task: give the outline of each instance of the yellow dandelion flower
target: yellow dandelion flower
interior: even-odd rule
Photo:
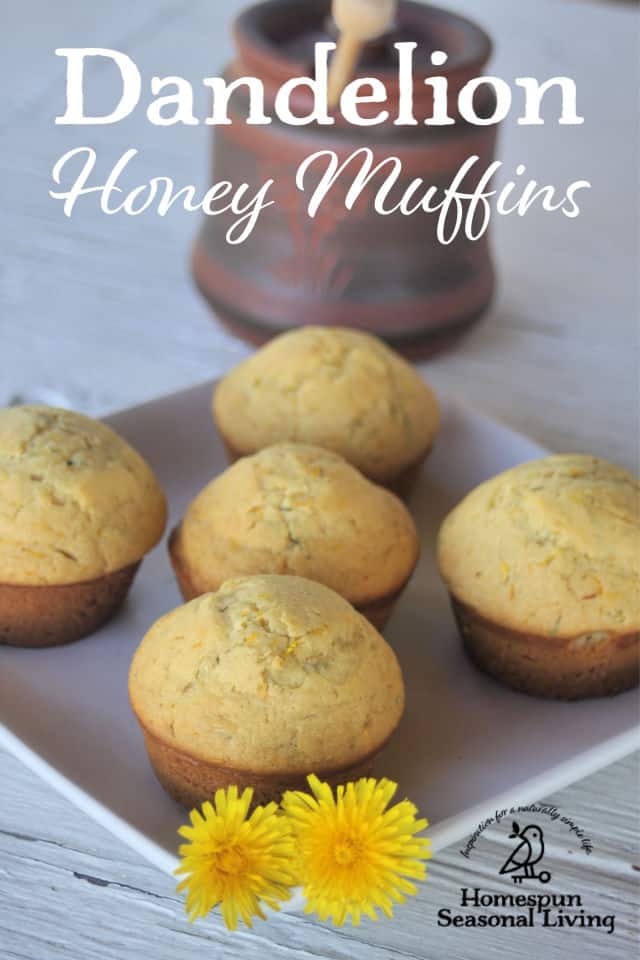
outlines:
[[[354,925],[359,925],[362,914],[377,920],[377,908],[390,918],[393,914],[393,903],[403,903],[406,896],[418,892],[412,880],[424,880],[426,876],[425,860],[431,858],[430,841],[415,835],[427,827],[427,819],[416,819],[417,808],[406,799],[389,807],[398,785],[386,779],[365,778],[337,787],[335,798],[331,786],[310,775],[307,779],[313,795],[298,791],[285,793],[283,807],[292,825],[299,858],[299,870],[306,899],[305,913],[315,912],[321,920],[330,920],[340,927],[349,917]]]
[[[231,931],[236,929],[240,917],[250,928],[252,916],[266,918],[261,906],[266,905],[277,910],[280,902],[290,899],[290,888],[298,881],[293,873],[294,847],[290,825],[275,803],[256,807],[248,818],[253,791],[247,788],[240,797],[236,786],[216,792],[213,806],[209,801],[202,804],[202,813],[195,808],[190,814],[191,826],[182,826],[178,832],[189,841],[178,848],[182,861],[174,873],[187,875],[178,885],[177,891],[187,890],[186,907],[190,922],[209,913],[219,903],[225,924]]]

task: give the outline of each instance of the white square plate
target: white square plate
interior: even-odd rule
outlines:
[[[471,833],[479,822],[497,808],[537,800],[634,750],[639,745],[635,691],[612,698],[574,703],[547,702],[511,692],[475,670],[463,655],[444,590],[434,567],[434,538],[443,515],[472,487],[497,472],[545,453],[532,442],[473,412],[444,403],[442,431],[411,502],[423,543],[422,560],[385,633],[404,667],[408,706],[400,728],[378,762],[378,772],[398,781],[402,795],[408,795],[431,820],[430,833],[435,851]],[[0,646],[0,742],[63,794],[163,870],[171,871],[177,863],[177,829],[186,816],[161,789],[150,770],[139,729],[128,704],[127,675],[133,652],[152,621],[181,602],[163,543],[145,560],[130,595],[119,615],[96,635],[73,645],[46,650],[20,650]],[[197,491],[225,467],[225,458],[210,417],[211,385],[206,384],[115,415],[108,421],[150,460],[168,495],[173,526]]]

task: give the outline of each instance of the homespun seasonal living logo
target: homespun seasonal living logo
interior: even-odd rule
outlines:
[[[554,841],[579,847],[576,852],[588,857],[593,851],[592,840],[577,822],[554,806],[543,804],[530,804],[501,809],[481,822],[460,851],[461,856],[468,860],[482,855],[479,843],[488,827],[498,827],[508,843],[507,852],[497,860],[495,886],[488,888],[461,886],[459,903],[456,909],[445,907],[438,910],[437,926],[448,927],[602,928],[608,935],[615,932],[615,915],[597,912],[583,894],[563,892],[561,877],[551,867],[548,845]]]

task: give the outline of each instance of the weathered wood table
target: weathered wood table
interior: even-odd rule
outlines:
[[[89,198],[83,198],[70,222],[48,193],[54,160],[73,146],[93,145],[103,174],[128,147],[138,148],[137,183],[167,173],[179,184],[205,185],[208,135],[205,127],[152,128],[141,110],[118,125],[83,129],[53,126],[64,100],[63,61],[53,56],[55,47],[96,46],[121,48],[132,55],[146,76],[182,74],[193,80],[217,74],[230,49],[228,25],[240,2],[115,0],[105,5],[24,0],[5,6],[0,42],[5,75],[0,181],[3,196],[2,271],[0,278],[0,404],[19,399],[65,402],[96,415],[219,374],[247,350],[222,332],[193,289],[187,271],[188,248],[197,225],[195,216],[175,211],[165,218],[104,216]],[[577,221],[532,210],[525,218],[499,218],[494,229],[502,289],[490,314],[453,352],[442,354],[424,367],[434,385],[556,449],[590,451],[636,468],[638,459],[637,196],[638,137],[635,122],[638,22],[634,5],[550,0],[457,0],[455,7],[481,20],[497,40],[493,71],[499,77],[568,75],[576,79],[582,127],[522,127],[507,121],[499,149],[507,172],[524,162],[538,181],[564,185],[580,178],[593,183]],[[555,872],[564,892],[582,895],[587,908],[616,915],[615,934],[595,929],[447,929],[436,926],[438,909],[459,907],[460,887],[488,887],[505,853],[504,841],[490,833],[481,858],[467,863],[456,848],[438,855],[420,895],[398,911],[396,921],[339,930],[290,914],[231,937],[216,917],[189,927],[172,882],[49,789],[8,754],[0,753],[0,955],[7,960],[114,960],[215,957],[296,958],[426,958],[629,958],[633,953],[637,899],[637,757],[628,758],[547,799],[572,816],[593,837],[595,850],[586,863],[561,847],[554,848]],[[91,104],[98,106],[109,99],[107,70],[92,76]]]

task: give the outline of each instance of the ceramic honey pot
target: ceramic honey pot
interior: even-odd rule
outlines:
[[[248,125],[249,91],[240,84],[229,101],[230,124],[215,127],[212,152],[212,181],[241,179],[251,185],[273,180],[272,200],[252,233],[243,244],[229,244],[225,217],[205,218],[195,242],[192,260],[194,280],[220,320],[242,338],[258,345],[287,329],[304,324],[353,326],[373,332],[404,352],[419,356],[432,352],[479,317],[491,300],[495,280],[488,233],[472,241],[462,231],[447,245],[437,238],[433,216],[380,215],[364,195],[348,211],[343,204],[349,180],[335,189],[311,218],[307,198],[296,184],[296,175],[304,161],[318,151],[333,151],[341,164],[361,148],[369,148],[375,164],[396,156],[403,167],[398,190],[406,189],[417,176],[444,190],[469,157],[478,157],[477,174],[472,170],[465,182],[472,187],[494,158],[497,125],[479,125],[462,118],[457,106],[458,93],[470,80],[481,75],[491,52],[491,42],[483,30],[466,19],[437,8],[400,0],[389,32],[364,44],[355,68],[355,78],[374,78],[385,83],[387,103],[361,102],[360,115],[376,116],[384,105],[389,120],[375,125],[357,126],[347,122],[336,107],[333,124],[290,125],[275,119],[264,125]],[[226,81],[255,76],[263,84],[265,114],[286,81],[314,75],[315,43],[336,40],[339,32],[331,16],[331,0],[269,0],[246,9],[235,23],[235,58],[225,73]],[[426,117],[434,108],[435,88],[427,79],[437,74],[447,80],[446,109],[452,121],[444,125],[395,125],[401,94],[396,43],[416,43],[412,83],[416,116]],[[291,99],[292,111],[311,112],[311,93],[301,85]],[[478,95],[477,113],[491,115],[493,93],[486,89]],[[435,67],[429,58],[433,51],[445,51],[447,63]],[[363,193],[376,190],[373,178]]]

